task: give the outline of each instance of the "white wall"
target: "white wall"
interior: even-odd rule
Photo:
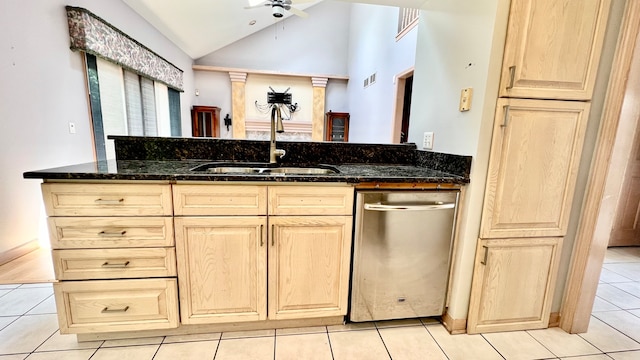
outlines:
[[[348,70],[349,74],[348,95],[348,105],[350,114],[349,137],[349,142],[386,143],[392,142],[392,133],[394,117],[395,95],[395,76],[414,66],[418,33],[416,27],[396,42],[395,37],[397,33],[398,15],[398,8],[384,6],[357,4],[353,4],[350,20]],[[363,84],[364,79],[376,72],[376,83],[365,88]]]
[[[465,187],[465,206],[461,209],[457,248],[452,280],[452,290],[448,313],[455,319],[464,319],[467,315],[476,243],[477,243],[486,176],[491,135],[508,14],[509,0],[449,0],[429,2],[421,13],[418,33],[409,134],[409,141],[422,146],[422,132],[434,131],[434,151],[473,156],[471,183]],[[471,110],[462,114],[458,110],[460,90],[470,86],[474,90]]]
[[[59,0],[1,0],[0,8],[0,150],[0,253],[21,245],[38,237],[38,223],[42,216],[39,180],[23,180],[22,173],[27,171],[92,161],[94,157],[82,58],[79,53],[70,51],[65,5],[84,7],[109,22],[185,71],[185,89],[193,89],[192,60],[146,22],[121,1]],[[181,100],[183,107],[183,128],[189,129],[189,106],[192,101],[183,95]],[[77,132],[70,135],[68,128],[69,121],[75,123]]]

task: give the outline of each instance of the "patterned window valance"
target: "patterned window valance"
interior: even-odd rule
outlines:
[[[161,82],[176,90],[183,91],[183,71],[135,40],[131,38],[121,31],[89,11],[83,8],[66,6],[71,46],[71,50],[80,50],[103,58],[140,74]]]

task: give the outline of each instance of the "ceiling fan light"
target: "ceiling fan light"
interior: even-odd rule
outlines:
[[[284,9],[282,5],[280,4],[276,4],[274,3],[272,7],[273,12],[273,16],[277,18],[280,18],[284,16]]]

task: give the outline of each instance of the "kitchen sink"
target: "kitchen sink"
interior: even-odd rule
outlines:
[[[299,167],[295,166],[273,167],[273,164],[261,163],[234,163],[222,162],[220,163],[209,163],[200,165],[191,169],[191,171],[212,173],[217,174],[262,174],[267,175],[271,174],[276,175],[318,175],[335,174],[340,172],[336,168],[328,165],[320,165]]]

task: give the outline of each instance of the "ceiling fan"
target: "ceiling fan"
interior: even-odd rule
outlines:
[[[302,17],[308,17],[307,13],[301,10],[292,7],[292,4],[296,4],[312,2],[314,0],[267,0],[263,1],[257,0],[249,0],[250,6],[244,8],[247,9],[251,9],[266,6],[272,8],[272,15],[277,18],[283,18],[285,11],[288,11],[295,15]]]

